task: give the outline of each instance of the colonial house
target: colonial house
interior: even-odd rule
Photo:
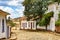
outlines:
[[[16,29],[19,30],[21,26],[21,21],[26,21],[27,20],[25,16],[21,17],[17,17],[19,18],[10,19],[14,22],[13,23],[17,24],[13,27],[12,28],[12,29]]]
[[[27,29],[36,30],[36,21],[21,21],[21,29]]]
[[[7,15],[10,15],[8,13],[1,10],[0,11],[0,39],[3,38],[9,38],[10,36],[10,27],[7,27],[6,18]]]
[[[27,17],[23,16],[25,17],[21,17],[20,20],[20,29],[29,29],[36,30],[36,21],[27,21]]]

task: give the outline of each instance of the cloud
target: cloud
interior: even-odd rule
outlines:
[[[16,6],[22,5],[20,4],[25,0],[13,0],[6,3],[9,5]]]
[[[19,5],[18,2],[19,1],[10,1],[9,0],[8,5],[12,5],[15,6]]]
[[[11,14],[11,16],[10,14],[11,18],[14,18],[23,16],[24,7],[21,3],[25,0],[7,0],[9,1],[4,0],[6,1],[0,0],[0,9],[2,9],[2,10],[7,12]]]
[[[9,13],[12,13],[14,10],[12,8],[8,7],[0,6],[0,9]]]
[[[0,0],[1,1],[12,1],[10,0]]]
[[[11,14],[10,17],[13,18],[19,17],[23,16],[23,10],[19,9],[13,10],[12,8],[8,7],[0,6],[0,9]]]
[[[11,8],[9,7],[0,6],[0,9],[11,14],[11,16],[10,14],[11,18],[14,18],[15,17],[14,14],[15,11]]]
[[[22,17],[23,15],[24,17],[23,13],[24,11],[24,7],[20,8],[22,9],[18,8],[20,9],[15,9],[17,13],[18,11],[18,15]]]

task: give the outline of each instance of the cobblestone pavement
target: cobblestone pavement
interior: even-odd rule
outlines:
[[[37,32],[30,31],[18,30],[13,31],[16,33],[17,40],[60,40],[60,35],[55,35],[54,33],[46,32],[39,32],[41,31]]]

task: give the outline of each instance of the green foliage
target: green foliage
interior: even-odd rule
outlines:
[[[39,25],[41,26],[45,26],[49,24],[50,22],[50,18],[53,17],[54,12],[53,14],[53,12],[49,12],[49,13],[43,15],[43,17],[41,21],[40,19]]]
[[[58,15],[60,20],[60,13]]]
[[[47,9],[48,4],[48,0],[25,0],[23,3],[23,4],[25,7],[24,15],[28,17],[27,19],[29,20],[33,18],[36,18],[33,20],[38,19],[35,17],[39,16],[38,20],[39,19],[43,17],[42,16],[45,12]],[[29,16],[32,15],[34,16]]]
[[[56,2],[60,3],[60,0],[53,0],[51,1]]]
[[[56,2],[59,4],[60,2],[60,0],[50,0],[50,3],[49,4],[53,3],[52,4]]]
[[[60,20],[58,20],[55,22],[55,26],[59,27],[60,25]]]
[[[10,20],[10,17],[7,17],[9,18],[5,21],[7,21],[7,25],[13,27],[17,24],[12,22],[14,21]]]
[[[55,26],[58,26],[56,27],[60,26],[60,12],[58,15],[59,17],[57,21],[55,22]]]
[[[45,26],[45,22],[46,24],[45,19],[46,18],[42,18],[42,20],[40,20],[39,25],[41,26]]]
[[[14,24],[11,20],[7,20],[7,24],[12,27],[13,27],[17,24],[15,22]]]

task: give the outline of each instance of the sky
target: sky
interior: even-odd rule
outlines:
[[[0,0],[0,9],[6,12],[10,13],[10,17],[13,18],[22,17],[23,16],[24,6],[23,7],[22,2],[25,0]]]

